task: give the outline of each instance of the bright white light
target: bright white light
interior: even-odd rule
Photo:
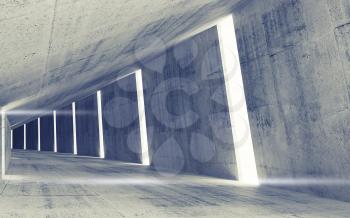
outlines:
[[[38,120],[38,151],[42,150],[41,149],[41,139],[40,141],[41,134],[40,136],[41,132],[40,119],[39,117]]]
[[[83,185],[111,185],[115,186],[119,185],[121,186],[125,185],[127,186],[131,185],[140,186],[157,186],[166,184],[166,183],[156,178],[145,178],[141,177],[129,178],[122,178],[118,177],[114,178],[90,178],[92,177],[81,178],[77,177],[77,178],[71,177],[73,178],[44,178],[36,176],[13,175],[7,175],[3,178],[9,181],[20,181],[40,183],[51,184],[59,184],[72,185],[76,184]]]
[[[150,165],[149,155],[148,146],[147,129],[145,113],[144,99],[143,90],[142,73],[141,69],[135,72],[136,79],[137,93],[138,104],[139,120],[140,130],[141,144],[142,160],[142,164],[145,165]]]
[[[261,185],[276,186],[323,186],[333,186],[344,185],[349,186],[350,184],[350,179],[348,178],[298,178],[273,178],[269,179],[265,179],[259,181]]]
[[[217,26],[219,38],[221,54],[225,79],[226,89],[229,107],[232,130],[234,142],[238,173],[238,178],[240,182],[251,184],[259,184],[254,153],[248,116],[241,70],[239,62],[238,50],[236,42],[236,38],[233,19],[232,15],[229,15],[218,22]],[[241,104],[239,108],[235,104],[235,99],[241,99]],[[245,140],[239,140],[241,135],[245,135]],[[246,132],[241,133],[242,130]]]
[[[72,104],[73,125],[73,154],[76,155],[77,155],[77,143],[76,128],[76,105],[74,101]]]
[[[13,130],[11,128],[11,149],[13,149]]]
[[[57,125],[56,121],[57,123],[56,118],[56,110],[53,111],[54,127],[54,152],[57,152]]]
[[[120,186],[127,185],[154,186],[176,184],[208,184],[220,186],[223,185],[229,187],[251,187],[250,185],[244,184],[237,181],[227,180],[219,178],[213,178],[187,175],[168,178],[160,177],[140,177],[136,176],[128,177],[113,176],[103,177],[98,177],[98,178],[89,176],[75,177],[69,177],[71,176],[56,178],[46,178],[39,175],[15,175],[6,175],[5,179],[9,181],[20,181],[40,183],[53,184],[66,184],[73,185],[71,184],[88,185],[107,185]]]
[[[49,114],[52,112],[48,110],[11,110],[13,111],[8,111],[6,112],[7,116],[15,116],[32,115],[39,115],[37,114],[44,115]]]
[[[99,135],[99,144],[100,154],[100,158],[105,158],[104,145],[103,127],[102,118],[102,101],[101,90],[97,91],[97,95],[98,113],[98,117]]]
[[[26,150],[26,124],[24,124],[24,150]]]

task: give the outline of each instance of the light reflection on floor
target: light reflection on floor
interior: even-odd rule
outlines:
[[[0,183],[0,216],[11,217],[347,217],[350,212],[350,203],[320,198],[311,195],[265,187],[241,187],[234,181],[188,175],[164,177],[142,165],[101,160],[97,158],[77,157],[70,155],[57,154],[45,152],[16,151],[13,156],[7,181]]]

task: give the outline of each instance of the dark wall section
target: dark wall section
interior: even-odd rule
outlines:
[[[36,120],[34,120],[26,124],[26,149],[29,150],[38,150],[38,121]]]
[[[57,140],[57,151],[63,153],[73,153],[73,120],[72,109],[72,105],[67,105],[69,106],[64,107],[56,112],[56,120]]]
[[[104,131],[104,141],[106,158],[130,162],[141,163],[141,147],[139,126],[138,111],[135,75],[133,74],[103,89],[102,90],[103,127]]]
[[[93,156],[99,156],[99,138],[98,119],[97,102],[97,98],[96,94],[95,94],[76,102],[76,111],[77,143],[77,149],[78,155]]]
[[[54,126],[53,115],[47,115],[40,118],[40,137],[41,151],[54,151]]]
[[[219,46],[217,29],[214,27],[166,51],[160,56],[150,61],[141,62],[143,69],[143,79],[145,102],[146,118],[148,130],[148,138],[150,147],[151,163],[154,168],[159,171],[170,171],[176,173],[183,171],[227,178],[235,178],[237,170],[226,93]]]
[[[13,149],[24,149],[24,126],[20,126],[15,129],[13,129]]]

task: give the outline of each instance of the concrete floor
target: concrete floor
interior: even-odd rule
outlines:
[[[7,181],[0,184],[0,217],[124,217],[250,217],[348,217],[350,213],[350,204],[338,201],[315,197],[311,195],[264,187],[265,188],[240,187],[232,181],[195,176],[183,175],[175,177],[161,176],[143,166],[112,161],[108,161],[86,157],[74,157],[70,155],[48,153],[42,152],[14,151]]]

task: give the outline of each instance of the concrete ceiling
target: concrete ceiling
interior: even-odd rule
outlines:
[[[0,86],[0,105],[7,110],[39,110],[52,109],[74,100],[98,88],[127,71],[125,70],[139,58],[160,52],[156,49],[167,46],[169,42],[174,41],[183,34],[204,23],[229,13],[239,0],[1,0],[0,5],[0,71],[1,75]],[[9,117],[12,125],[20,123],[32,116],[36,116],[34,111],[30,113]],[[155,46],[149,46],[153,42],[157,42]]]

